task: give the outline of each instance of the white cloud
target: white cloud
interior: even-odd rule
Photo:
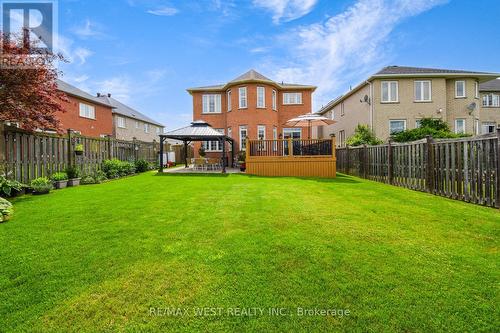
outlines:
[[[253,0],[253,4],[258,7],[261,7],[272,12],[273,14],[273,23],[278,24],[282,21],[288,22],[296,19],[306,15],[313,9],[317,2],[317,0]]]
[[[100,38],[106,35],[102,32],[103,27],[99,24],[88,19],[86,19],[83,23],[83,24],[79,26],[72,29],[73,33],[74,33],[79,37],[83,39],[94,38]]]
[[[294,59],[289,59],[287,66],[283,67],[283,59],[279,59],[281,68],[274,73],[276,79],[301,83],[317,84],[318,88],[315,95],[316,102],[323,104],[334,97],[333,92],[344,91],[346,82],[353,79],[358,79],[372,72],[375,66],[379,66],[390,57],[386,52],[391,45],[388,38],[400,22],[405,19],[419,14],[447,1],[445,0],[359,0],[341,14],[328,18],[326,22],[304,26],[286,34],[284,38],[288,53],[294,55]],[[291,39],[287,36],[298,36]]]
[[[257,47],[250,49],[250,52],[253,53],[264,53],[268,51],[269,49],[266,47]]]
[[[146,12],[153,15],[162,16],[172,16],[178,13],[179,11],[179,10],[173,7],[169,7],[165,6],[153,10],[149,10]]]
[[[86,48],[79,46],[75,46],[73,40],[64,36],[59,35],[57,39],[56,51],[63,54],[67,61],[73,65],[77,61],[79,62],[76,64],[82,65],[86,63],[87,58],[94,54],[92,51]]]

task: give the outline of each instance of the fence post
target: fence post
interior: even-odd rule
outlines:
[[[345,170],[346,174],[349,174],[350,170],[350,150],[348,145],[346,145],[345,150]]]
[[[3,170],[6,156],[6,149],[5,130],[5,126],[3,122],[0,122],[0,164],[1,162],[0,169],[0,173],[1,173],[6,170]]]
[[[433,178],[434,170],[434,156],[432,144],[433,141],[432,136],[428,135],[426,137],[427,156],[426,171],[426,186],[427,190],[429,193],[433,193],[434,187],[434,176]]]
[[[393,152],[392,139],[389,139],[388,144],[388,152],[387,156],[388,162],[388,180],[387,180],[389,184],[393,184],[393,170],[394,166],[393,159]]]
[[[495,159],[496,161],[496,203],[495,203],[497,208],[500,208],[500,127],[498,127],[497,130],[497,155]]]
[[[336,156],[336,138],[335,134],[331,134],[331,140],[332,154],[332,158],[335,158]]]
[[[74,154],[73,150],[72,133],[72,129],[67,129],[68,143],[68,166],[73,166],[73,159],[74,161],[73,154]]]
[[[368,173],[368,149],[366,144],[364,144],[363,147],[363,158],[362,162],[363,166],[363,176],[366,180],[367,179]]]
[[[247,161],[250,155],[250,149],[251,149],[250,145],[250,141],[247,136],[245,139],[245,154],[246,156],[245,161]]]
[[[113,156],[112,147],[111,135],[108,135],[107,138],[107,145],[108,155],[108,159],[112,159]]]

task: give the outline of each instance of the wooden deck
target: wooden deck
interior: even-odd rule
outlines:
[[[307,139],[263,140],[247,140],[246,161],[246,174],[266,176],[282,176],[315,177],[332,178],[336,177],[335,137],[330,140]]]

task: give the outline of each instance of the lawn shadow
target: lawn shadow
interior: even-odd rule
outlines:
[[[226,174],[220,173],[186,173],[167,173],[163,172],[163,173],[158,172],[154,175],[160,177],[164,176],[179,177],[177,176],[185,177],[183,176],[190,177],[227,177],[231,174],[227,173]]]
[[[269,179],[284,178],[299,179],[324,183],[361,183],[353,177],[337,173],[336,178],[331,178],[309,177],[304,177],[282,176],[261,176],[255,175],[241,174],[251,178],[258,178]]]

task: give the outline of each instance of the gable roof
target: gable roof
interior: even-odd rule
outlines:
[[[161,124],[147,116],[136,110],[126,105],[115,99],[109,95],[104,95],[98,94],[97,98],[108,103],[113,106],[113,113],[125,116],[131,118],[140,120],[147,123],[153,124],[160,127],[165,127]]]
[[[449,69],[424,68],[419,67],[397,66],[387,66],[382,69],[373,76],[380,75],[387,75],[385,74],[393,75],[416,74],[420,75],[421,74],[487,74],[491,75],[492,73],[474,71],[470,71]]]
[[[78,97],[84,100],[101,105],[112,108],[113,107],[111,104],[104,100],[102,100],[76,87],[68,83],[58,79],[57,82],[57,86],[59,90],[69,95],[73,96]]]
[[[290,83],[279,83],[272,80],[258,72],[252,69],[228,82],[224,84],[213,85],[207,86],[188,88],[187,91],[191,94],[192,92],[215,91],[223,91],[231,86],[242,83],[251,82],[258,82],[271,84],[280,89],[300,89],[315,90],[316,86],[309,85],[305,85]]]
[[[493,79],[495,80],[488,81],[480,84],[480,91],[493,91],[497,92],[500,91],[500,79]]]
[[[227,140],[234,141],[223,133],[220,132],[211,127],[208,123],[202,120],[192,121],[191,125],[174,130],[168,132],[160,135],[162,137],[178,140],[180,140],[211,139],[209,138],[217,139],[221,139],[223,138]]]

